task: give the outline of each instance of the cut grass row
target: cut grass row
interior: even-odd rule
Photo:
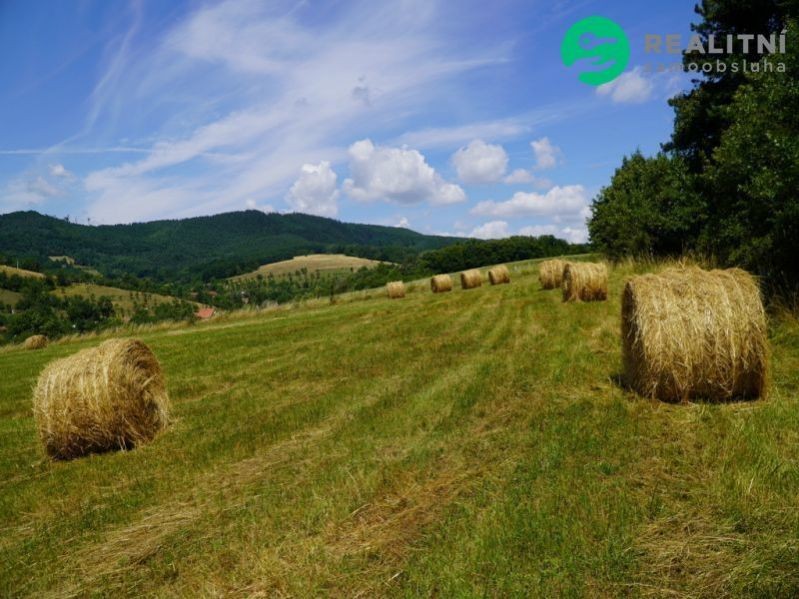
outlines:
[[[799,471],[799,410],[799,325],[786,318],[773,326],[774,384],[768,401],[722,405],[669,405],[639,399],[614,384],[620,368],[619,299],[623,279],[635,266],[612,271],[609,302],[563,305],[557,292],[539,291],[533,267],[513,268],[511,285],[442,294],[411,293],[402,300],[380,299],[273,312],[206,327],[152,331],[142,336],[163,363],[177,421],[160,439],[138,450],[61,463],[42,461],[30,413],[30,388],[45,362],[98,342],[93,338],[54,345],[40,352],[0,353],[0,595],[294,595],[496,596],[595,595],[791,596],[799,590]]]

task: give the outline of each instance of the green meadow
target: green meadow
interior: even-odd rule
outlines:
[[[69,339],[35,352],[16,349],[0,352],[0,596],[318,597],[733,596],[791,597],[799,593],[799,323],[785,315],[771,320],[772,382],[768,399],[753,402],[669,404],[643,399],[620,387],[620,299],[624,278],[647,267],[628,264],[611,271],[609,302],[563,305],[559,291],[540,291],[534,262],[511,264],[512,284],[432,295],[424,284],[412,286],[405,299],[389,300],[377,291],[333,304],[327,301],[185,327],[142,329],[137,334],[161,360],[172,403],[173,424],[152,443],[129,452],[108,453],[67,462],[49,462],[39,447],[31,411],[31,389],[45,363],[99,343],[99,337]]]

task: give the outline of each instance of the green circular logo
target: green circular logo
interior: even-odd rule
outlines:
[[[630,55],[629,41],[623,29],[615,22],[604,17],[594,16],[579,21],[566,32],[561,45],[561,56],[565,66],[571,66],[580,59],[594,59],[587,64],[593,67],[601,67],[597,70],[584,71],[579,76],[579,80],[589,85],[598,86],[611,81],[620,75],[626,68]]]

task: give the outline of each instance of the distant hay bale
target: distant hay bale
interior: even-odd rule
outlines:
[[[405,297],[406,292],[404,283],[401,281],[396,281],[387,283],[387,291],[388,297],[393,299],[397,298],[401,298]]]
[[[501,265],[493,268],[488,271],[488,275],[491,285],[506,284],[510,283],[510,273],[508,269],[505,265]]]
[[[433,293],[438,293],[451,291],[453,287],[453,283],[452,279],[449,275],[445,274],[437,275],[432,277],[430,282]]]
[[[626,283],[622,300],[622,342],[625,382],[642,395],[666,401],[685,401],[692,399],[723,401],[761,397],[765,395],[768,369],[768,349],[766,317],[757,282],[750,274],[738,269],[705,271],[695,267],[690,267],[633,277]]]
[[[29,350],[35,350],[45,348],[48,344],[48,340],[46,336],[42,335],[34,335],[25,339],[23,345],[24,349]]]
[[[542,261],[539,267],[539,281],[543,289],[550,290],[560,288],[562,283],[563,271],[568,262],[558,259]]]
[[[602,263],[594,263],[577,262],[565,264],[562,281],[563,301],[603,301],[607,299],[608,289],[608,275],[607,266]]]
[[[471,289],[481,286],[483,281],[482,274],[479,270],[475,269],[465,271],[460,274],[461,285],[462,289]]]
[[[33,402],[34,414],[40,438],[47,454],[56,459],[70,459],[90,453],[119,449],[129,449],[150,441],[167,424],[169,404],[161,369],[157,359],[146,345],[138,340],[112,339],[96,347],[84,350],[72,356],[52,362],[41,373],[34,391]]]

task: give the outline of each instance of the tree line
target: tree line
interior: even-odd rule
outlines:
[[[692,88],[668,101],[675,111],[674,132],[656,156],[646,157],[639,150],[624,158],[609,183],[594,200],[589,225],[590,238],[595,247],[615,260],[625,256],[666,257],[695,252],[725,266],[741,266],[762,277],[771,293],[799,292],[799,131],[799,9],[795,3],[778,0],[704,0],[695,9],[701,21],[691,27],[704,40],[742,33],[786,35],[785,53],[759,55],[755,45],[731,55],[706,55],[688,51],[683,57],[684,65],[699,64],[701,75],[693,81]],[[731,64],[745,60],[762,64],[756,72],[730,69]],[[784,63],[785,70],[763,66],[768,62]]]

